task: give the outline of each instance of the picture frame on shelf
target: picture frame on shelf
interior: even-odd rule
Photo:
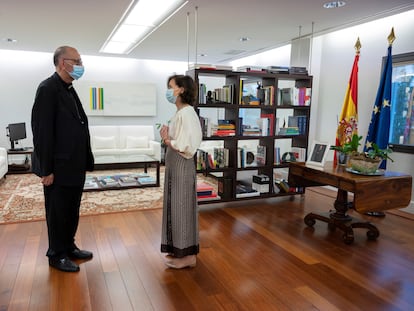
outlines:
[[[307,167],[308,166],[317,167],[323,168],[325,164],[328,153],[330,148],[330,144],[325,142],[313,141],[310,151],[308,159],[306,162]]]

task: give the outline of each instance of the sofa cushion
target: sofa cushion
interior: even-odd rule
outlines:
[[[115,136],[101,137],[103,136],[94,136],[93,139],[94,145],[94,149],[115,149],[116,147],[116,140]]]
[[[140,148],[148,148],[148,137],[146,136],[139,137],[131,136],[127,136],[126,139],[126,147],[127,149]]]

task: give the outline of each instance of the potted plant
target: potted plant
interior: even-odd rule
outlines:
[[[369,151],[361,153],[354,153],[350,158],[349,162],[350,164],[350,168],[354,171],[364,174],[376,174],[381,163],[384,159],[387,160],[387,159],[393,162],[393,159],[389,155],[393,151],[388,147],[385,149],[381,149],[373,142],[372,147]]]
[[[341,146],[331,146],[330,149],[333,150],[337,151],[337,156],[338,164],[341,165],[346,165],[348,164],[349,156],[354,153],[358,153],[358,148],[360,145],[360,141],[362,138],[362,136],[358,136],[357,134],[353,134],[350,141],[345,143]]]

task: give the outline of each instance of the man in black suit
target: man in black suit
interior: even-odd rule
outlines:
[[[46,254],[49,258],[49,265],[59,270],[69,272],[79,272],[79,266],[70,259],[91,259],[93,255],[90,251],[80,250],[75,243],[75,236],[79,221],[79,211],[86,171],[93,171],[94,160],[90,144],[90,137],[87,118],[77,94],[72,85],[72,81],[81,77],[84,70],[79,53],[74,47],[62,46],[55,51],[53,58],[56,71],[52,76],[41,82],[37,90],[32,111],[32,126],[34,150],[32,158],[32,168],[34,173],[41,178],[44,189],[45,206],[49,243],[49,247]]]

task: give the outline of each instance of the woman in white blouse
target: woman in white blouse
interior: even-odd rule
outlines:
[[[191,76],[175,75],[168,78],[168,88],[165,96],[169,102],[176,105],[177,111],[170,121],[168,126],[164,125],[160,131],[160,135],[167,148],[165,159],[165,172],[162,229],[161,252],[168,253],[166,264],[169,267],[178,269],[196,266],[196,256],[199,251],[198,210],[196,191],[196,172],[194,156],[202,140],[202,133],[199,119],[193,107],[194,102],[197,96],[197,88]]]

